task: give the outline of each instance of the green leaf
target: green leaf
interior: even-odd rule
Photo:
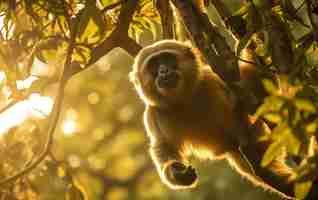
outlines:
[[[272,161],[280,155],[281,155],[283,148],[282,142],[279,142],[279,141],[271,144],[266,151],[263,157],[261,162],[261,166],[264,167],[271,163]]]
[[[318,125],[316,120],[313,122],[311,122],[307,124],[306,123],[305,130],[308,134],[309,133],[314,133],[317,129],[317,125]]]
[[[95,43],[102,39],[103,34],[104,35],[106,28],[106,24],[104,20],[103,16],[101,12],[95,5],[91,4],[87,4],[84,9],[83,9],[79,15],[79,20],[80,20],[78,32],[79,37],[78,38],[79,42],[82,42],[90,44]]]
[[[249,2],[247,3],[238,10],[234,12],[235,13],[231,16],[242,16],[244,15],[248,12],[250,5],[251,7],[251,3]]]
[[[293,155],[297,155],[299,152],[301,145],[301,141],[290,131],[286,131],[283,137],[284,142],[285,141],[287,149],[287,152],[293,154]]]
[[[306,111],[312,113],[316,112],[316,108],[312,102],[306,99],[296,98],[298,99],[295,99],[294,103],[298,110],[302,111]]]
[[[87,199],[86,196],[85,192],[82,187],[79,186],[79,185],[72,183],[74,184],[71,184],[66,194],[65,199],[68,200],[85,200]]]
[[[48,60],[52,60],[56,59],[56,50],[50,49],[43,49],[42,51],[38,52],[37,57],[41,62],[43,62],[47,64],[50,61]]]
[[[157,26],[155,21],[149,18],[145,17],[143,18],[143,22],[142,22],[147,29],[151,31],[152,34],[154,39],[156,40],[158,34],[157,31]]]
[[[263,79],[262,82],[265,89],[269,94],[273,95],[277,95],[278,93],[278,88],[274,83],[274,82],[268,79]]]
[[[103,7],[109,6],[110,5],[119,1],[120,0],[99,0],[99,1]]]
[[[242,50],[247,47],[250,43],[252,38],[253,33],[248,33],[242,38],[241,38],[237,46],[236,51],[236,53],[239,57],[240,55]]]
[[[8,8],[8,3],[4,1],[1,1],[0,4],[0,12],[6,11]]]
[[[272,139],[274,140],[278,140],[282,137],[282,133],[283,135],[285,131],[289,131],[289,127],[288,127],[287,123],[281,123],[279,124],[272,130],[271,135],[270,133]]]
[[[56,38],[49,38],[49,39],[41,41],[37,47],[36,52],[36,57],[42,62],[46,63],[47,64],[51,59],[51,61],[56,59],[57,55],[58,48],[61,47],[63,43],[58,39]]]
[[[258,117],[270,112],[276,112],[280,111],[280,110],[284,104],[285,103],[285,99],[283,97],[279,96],[268,96],[270,97],[266,97],[263,104],[258,108],[255,115]]]
[[[278,113],[270,112],[272,113],[267,113],[263,115],[264,118],[273,123],[278,124],[282,122],[282,118],[279,113]]]
[[[90,58],[90,54],[91,52],[89,48],[86,48],[82,46],[77,46],[75,49],[74,54],[72,56],[73,60],[76,61],[81,64],[86,64]]]
[[[33,93],[42,93],[45,88],[51,83],[57,82],[56,81],[56,80],[44,78],[36,80],[33,82],[32,82],[31,86],[28,90],[28,91],[30,94]]]
[[[295,183],[294,188],[294,190],[296,198],[300,199],[304,199],[306,197],[312,186],[312,182],[310,181],[306,181],[308,182]]]

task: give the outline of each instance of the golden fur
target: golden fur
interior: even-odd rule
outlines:
[[[153,160],[164,183],[175,189],[195,187],[197,181],[196,176],[191,167],[187,168],[186,152],[194,152],[199,158],[220,159],[227,159],[231,165],[244,177],[255,184],[275,193],[284,198],[290,198],[267,183],[255,173],[253,167],[239,149],[246,145],[249,137],[247,127],[243,119],[239,119],[235,111],[236,102],[234,96],[223,81],[213,72],[209,66],[203,64],[197,51],[190,45],[172,40],[164,40],[142,49],[136,58],[133,66],[133,70],[130,74],[130,78],[146,107],[144,118],[145,127],[151,143],[150,152]],[[178,65],[176,71],[179,76],[177,87],[170,89],[158,88],[155,83],[156,77],[149,72],[149,68],[148,61],[156,56],[160,56],[163,52],[175,55],[177,60]],[[170,169],[171,165],[175,163],[184,163],[185,168],[184,172],[176,172],[179,178],[173,178],[175,171]],[[254,152],[254,149],[244,148]],[[188,180],[186,176],[190,177]]]

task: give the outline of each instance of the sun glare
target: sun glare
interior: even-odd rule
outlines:
[[[7,36],[7,38],[10,38],[12,36],[14,28],[14,24],[13,26],[12,21],[10,21],[6,24],[8,24],[8,28],[3,28],[4,26],[4,21],[5,15],[0,15],[0,28],[1,34]],[[2,14],[1,11],[0,14]]]
[[[26,111],[27,105],[26,101],[21,101],[23,102],[20,102],[15,105],[8,110],[0,114],[0,134],[4,134],[6,132],[11,128],[18,125],[19,124],[26,120],[28,116],[28,114]]]
[[[32,84],[34,81],[38,80],[38,77],[34,76],[30,75],[32,76],[30,76],[27,78],[23,80],[18,80],[16,81],[17,87],[19,90],[24,89],[30,88]]]
[[[5,79],[6,77],[4,72],[2,71],[0,71],[0,82],[2,83]]]
[[[31,94],[29,98],[26,100],[19,102],[4,112],[0,114],[0,135],[5,133],[11,128],[20,124],[29,118],[46,118],[51,111],[53,106],[53,101],[50,97],[40,96],[41,95],[34,93],[36,94]]]
[[[28,100],[30,114],[32,117],[39,118],[43,118],[47,117],[52,110],[53,106],[53,101],[51,97],[41,96],[40,94],[36,93],[32,94],[31,94]]]

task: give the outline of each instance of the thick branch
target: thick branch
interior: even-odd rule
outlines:
[[[166,39],[171,39],[174,37],[173,24],[173,12],[171,7],[170,6],[169,0],[156,0],[156,7],[159,13],[161,20],[162,29],[163,33],[163,38]]]
[[[120,14],[118,19],[118,23],[115,29],[109,37],[105,39],[102,43],[93,49],[91,53],[91,58],[85,68],[81,68],[73,69],[71,76],[72,76],[86,69],[87,69],[103,56],[116,47],[120,47],[124,49],[129,53],[134,56],[138,53],[141,48],[142,47],[129,37],[128,34],[129,25],[132,19],[134,12],[138,5],[138,0],[130,0],[125,2],[121,8]]]
[[[231,17],[231,13],[227,7],[225,6],[224,1],[220,0],[211,0],[211,1],[213,5],[216,9],[222,20],[225,25],[225,21],[230,17]]]
[[[232,63],[229,67],[224,58],[228,59],[228,56],[235,57],[234,53],[228,53],[231,52],[225,40],[216,30],[211,24],[208,19],[207,16],[199,12],[191,2],[192,1],[184,1],[172,0],[175,6],[178,10],[192,38],[196,45],[202,53],[208,63],[213,69],[221,78],[227,82],[234,82],[239,80],[239,75],[237,65],[238,64]],[[235,64],[235,68],[231,65]]]

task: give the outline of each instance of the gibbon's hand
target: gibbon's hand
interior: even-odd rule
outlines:
[[[183,187],[184,188],[193,187],[197,181],[198,178],[195,169],[191,166],[187,166],[181,162],[175,161],[171,163],[170,163],[164,168],[167,180],[173,183],[177,186]]]

